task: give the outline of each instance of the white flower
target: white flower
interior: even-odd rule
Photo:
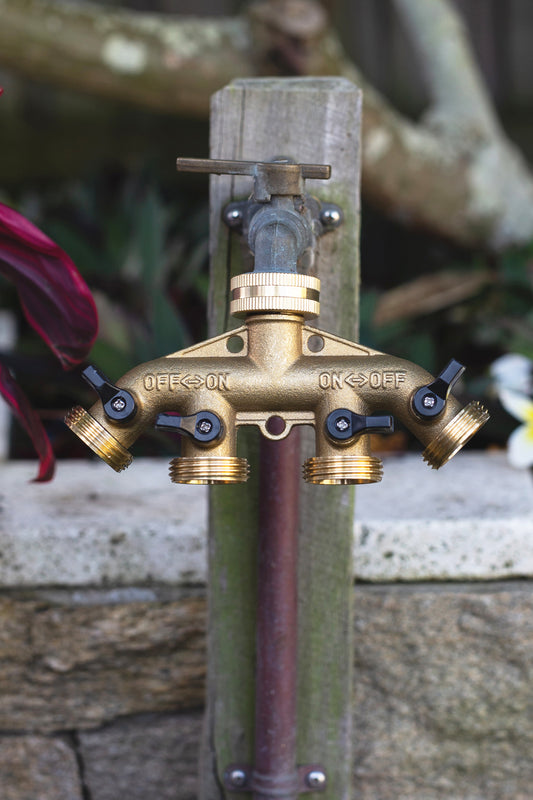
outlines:
[[[530,359],[520,354],[510,353],[500,357],[493,362],[490,368],[490,374],[493,380],[497,390],[508,389],[526,395],[531,391],[532,385],[532,363]]]
[[[501,389],[498,393],[500,401],[507,412],[524,423],[514,430],[508,441],[508,457],[512,466],[519,468],[529,467],[533,465],[533,401],[527,396],[518,392],[506,389]]]

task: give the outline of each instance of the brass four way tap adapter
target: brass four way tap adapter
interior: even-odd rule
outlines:
[[[454,361],[436,379],[417,365],[346,340],[304,324],[308,305],[318,306],[319,280],[307,278],[301,282],[288,281],[285,273],[248,273],[232,280],[232,305],[246,315],[244,326],[176,353],[139,365],[113,385],[91,367],[84,375],[100,393],[102,399],[87,412],[77,406],[65,419],[70,428],[117,472],[132,462],[128,449],[143,432],[153,426],[183,434],[182,455],[172,460],[171,477],[177,483],[233,483],[247,480],[248,464],[236,455],[237,429],[244,425],[256,425],[268,439],[284,439],[294,425],[312,425],[316,433],[316,455],[304,462],[304,480],[318,484],[369,483],[381,480],[382,463],[370,453],[369,432],[392,430],[391,412],[425,445],[424,458],[435,469],[446,463],[488,419],[487,411],[476,401],[462,409],[448,389],[464,370]]]
[[[187,160],[182,167],[255,175],[255,193],[250,201],[230,206],[225,219],[233,227],[245,227],[257,270],[232,278],[230,308],[233,315],[244,318],[243,326],[183,350],[136,367],[114,384],[92,366],[83,373],[100,398],[88,412],[77,406],[67,415],[66,424],[99,456],[118,472],[131,463],[129,448],[144,431],[154,426],[181,434],[181,454],[172,460],[170,472],[173,482],[195,484],[238,483],[248,480],[248,461],[237,456],[237,432],[240,426],[256,425],[264,436],[275,441],[286,437],[295,425],[311,425],[315,431],[316,453],[303,464],[304,480],[318,484],[363,484],[382,480],[382,461],[371,453],[369,433],[392,431],[394,414],[424,445],[424,458],[435,470],[448,462],[488,419],[488,412],[476,401],[462,408],[449,391],[465,369],[453,359],[436,378],[412,363],[363,346],[309,326],[307,320],[319,314],[320,280],[296,271],[301,253],[312,248],[314,237],[341,221],[341,212],[333,206],[326,209],[302,194],[303,176],[329,178],[328,168],[321,165],[296,165],[284,160],[262,165],[245,162],[207,162]],[[272,269],[282,262],[288,269]]]

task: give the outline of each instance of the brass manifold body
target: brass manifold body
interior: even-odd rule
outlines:
[[[318,279],[306,278],[303,286],[290,286],[296,277],[281,273],[248,273],[233,280],[233,308],[254,307],[242,327],[170,355],[140,365],[122,377],[114,388],[125,391],[135,402],[135,414],[125,422],[111,419],[100,401],[87,412],[76,406],[65,420],[71,429],[118,472],[132,462],[128,449],[144,431],[158,423],[168,426],[167,412],[175,413],[178,433],[191,433],[179,422],[185,417],[207,430],[215,418],[221,424],[217,437],[205,443],[190,435],[182,436],[182,454],[171,462],[171,478],[178,483],[233,483],[247,480],[248,464],[237,456],[237,430],[244,425],[256,425],[268,439],[284,439],[295,425],[310,425],[315,428],[316,454],[304,463],[304,477],[308,482],[330,484],[375,482],[381,480],[382,464],[370,451],[371,422],[345,439],[331,435],[331,425],[340,412],[349,411],[368,422],[374,413],[392,413],[425,445],[424,458],[434,468],[439,468],[451,458],[487,419],[487,412],[476,401],[463,409],[453,396],[448,396],[440,414],[423,420],[413,405],[417,392],[435,382],[433,376],[411,362],[382,353],[309,326],[304,318],[314,312],[294,312],[285,308],[306,306],[308,300],[318,306]],[[283,308],[274,313],[257,310],[257,306],[270,304]],[[380,417],[377,427],[387,427],[386,418]],[[346,422],[341,412],[340,437]],[[242,293],[243,281],[249,290]]]
[[[255,259],[254,271],[235,276],[231,282],[231,313],[244,319],[243,326],[204,342],[135,367],[114,385],[93,366],[83,373],[101,398],[88,412],[77,406],[67,415],[66,424],[117,472],[131,463],[129,448],[143,432],[154,425],[181,434],[181,454],[171,461],[171,480],[180,483],[236,483],[248,480],[248,463],[237,455],[237,433],[240,426],[257,426],[269,440],[283,439],[295,425],[314,426],[317,452],[304,463],[304,480],[321,484],[369,483],[382,480],[382,461],[370,453],[370,432],[392,430],[392,413],[425,445],[424,458],[435,469],[447,462],[489,418],[484,408],[476,401],[463,408],[449,392],[464,368],[453,359],[437,378],[410,362],[390,356],[309,326],[305,321],[319,314],[320,280],[299,272],[300,260],[312,254],[316,238],[342,222],[342,212],[337,206],[323,205],[303,192],[304,178],[328,179],[331,167],[325,165],[296,164],[282,157],[269,163],[178,159],[178,169],[254,176],[254,189],[250,200],[231,204],[224,211],[225,222],[247,238]]]

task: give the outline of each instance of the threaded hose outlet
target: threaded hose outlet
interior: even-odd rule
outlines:
[[[121,472],[130,465],[133,459],[131,453],[121,445],[119,441],[114,437],[81,406],[75,406],[69,411],[64,420],[65,424],[91,449],[110,466],[117,472]]]
[[[472,401],[453,418],[440,433],[426,448],[423,453],[424,460],[434,469],[438,469],[449,461],[475,434],[490,418],[489,413],[479,401]]]
[[[175,457],[170,463],[169,471],[172,482],[187,484],[228,484],[243,483],[248,480],[249,470],[248,459],[236,457],[200,457]]]
[[[309,483],[328,485],[351,484],[367,484],[382,481],[383,467],[381,459],[370,456],[360,456],[340,455],[329,457],[313,457],[306,460],[303,467],[303,476],[305,481]]]

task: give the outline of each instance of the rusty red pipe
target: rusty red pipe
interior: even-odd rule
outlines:
[[[297,627],[297,562],[298,540],[298,502],[300,471],[299,432],[294,430],[286,439],[277,442],[262,437],[260,453],[260,499],[259,503],[258,578],[256,649],[257,657],[256,674],[255,757],[252,784],[254,800],[295,800],[298,793],[298,775],[296,763]]]

